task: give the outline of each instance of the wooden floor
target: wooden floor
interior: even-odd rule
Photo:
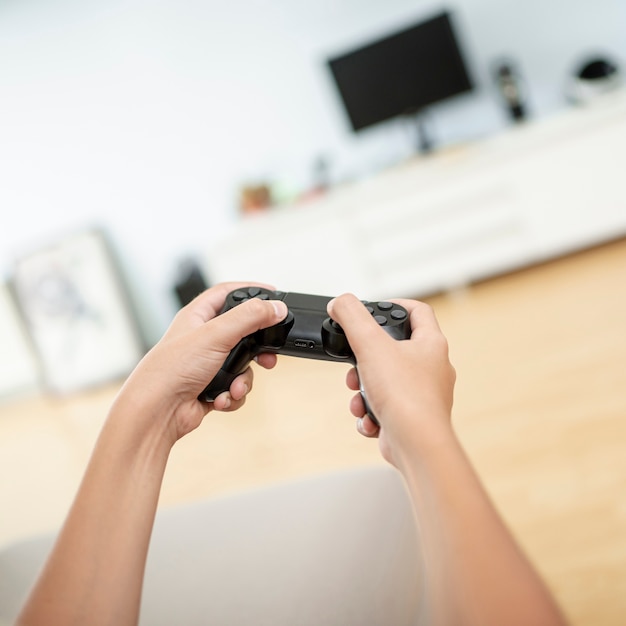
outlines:
[[[449,339],[458,377],[454,420],[460,436],[499,509],[555,593],[574,625],[624,625],[626,618],[626,241],[621,241],[430,300]],[[246,406],[237,414],[210,416],[195,434],[180,442],[173,453],[163,489],[163,506],[234,490],[357,465],[381,463],[375,442],[357,436],[347,406],[350,393],[344,388],[345,365],[283,358],[272,372],[257,371],[255,389]],[[0,406],[0,544],[56,527],[67,510],[99,427],[116,390],[114,386],[67,399],[30,398]]]

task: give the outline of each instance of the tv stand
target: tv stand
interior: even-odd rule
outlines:
[[[432,124],[428,118],[428,114],[426,110],[421,110],[413,114],[413,119],[417,137],[417,149],[419,153],[425,155],[431,153],[433,149],[432,130]]]
[[[626,158],[626,91],[610,95],[586,108],[569,109],[548,117],[514,126],[490,138],[466,144],[462,150],[437,150],[427,158],[416,158],[363,180],[337,187],[305,205],[279,207],[253,218],[240,219],[231,230],[207,244],[206,273],[216,282],[244,276],[280,286],[285,291],[338,294],[348,290],[372,301],[392,296],[423,296],[465,285],[626,235],[626,204],[622,169]]]

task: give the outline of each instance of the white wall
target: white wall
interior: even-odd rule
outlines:
[[[212,0],[0,0],[0,273],[9,274],[14,257],[84,225],[101,224],[110,232],[141,295],[151,337],[157,337],[175,309],[170,288],[178,258],[199,253],[236,220],[235,189],[242,180],[267,177],[300,189],[308,183],[311,165],[320,154],[329,157],[336,180],[367,173],[408,155],[412,147],[406,127],[395,122],[353,137],[322,62],[326,57],[425,16],[445,5],[440,2],[408,0],[231,0],[225,3]],[[487,71],[494,58],[504,54],[517,58],[527,80],[533,114],[546,115],[565,105],[562,92],[567,75],[585,54],[605,51],[618,61],[626,61],[626,7],[620,0],[457,0],[446,5],[454,10],[474,76],[481,90],[432,114],[441,142],[471,139],[496,131],[507,122],[493,91]],[[256,278],[252,258],[249,278]]]

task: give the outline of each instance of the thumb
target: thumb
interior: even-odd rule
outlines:
[[[377,351],[377,347],[382,349],[384,344],[390,339],[387,333],[383,330],[360,300],[351,294],[345,294],[330,301],[328,305],[328,313],[344,330],[350,346],[358,361],[365,355],[365,351]]]
[[[206,323],[205,326],[211,338],[211,345],[220,352],[228,352],[234,348],[241,339],[261,329],[277,324],[287,316],[288,308],[284,302],[277,300],[262,300],[255,297],[243,303],[238,305]]]

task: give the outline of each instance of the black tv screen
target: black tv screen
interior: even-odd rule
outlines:
[[[330,59],[328,63],[353,129],[357,131],[395,117],[418,112],[428,106],[472,89],[472,84],[454,32],[449,13],[445,12],[428,20],[337,57]]]

